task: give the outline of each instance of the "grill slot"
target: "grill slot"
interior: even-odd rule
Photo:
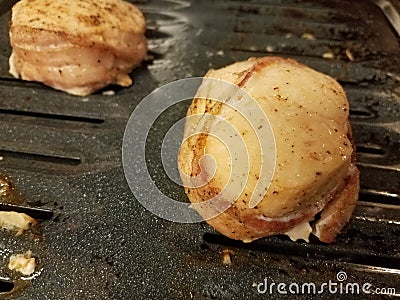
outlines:
[[[350,103],[351,108],[350,112],[352,120],[357,121],[368,121],[369,124],[379,123],[383,124],[394,123],[398,120],[396,116],[400,114],[400,99],[393,94],[390,94],[386,91],[379,91],[379,87],[375,87],[373,92],[368,92],[369,88],[351,87],[345,84],[344,85],[345,90]]]
[[[380,191],[389,193],[390,194],[397,194],[399,191],[399,181],[398,183],[399,170],[394,167],[385,167],[378,165],[363,163],[357,163],[360,170],[360,175],[361,187],[364,189],[370,189],[375,190],[379,188]]]
[[[399,135],[393,131],[384,127],[373,126],[362,123],[353,122],[352,128],[354,137],[356,137],[356,144],[361,146],[361,153],[380,154],[379,156],[365,155],[360,156],[360,162],[367,163],[378,163],[387,166],[393,165],[394,166],[399,163],[400,157],[397,149],[399,149]]]
[[[31,161],[47,163],[64,165],[71,166],[76,166],[80,164],[81,160],[78,158],[61,157],[45,155],[38,154],[32,153],[26,153],[14,151],[0,150],[0,154],[3,158],[4,159],[11,158],[21,160],[27,160]]]
[[[383,157],[385,156],[385,152],[380,146],[371,144],[357,144],[357,154],[361,155],[365,155],[375,157]]]
[[[360,199],[361,199],[366,202],[379,203],[393,205],[400,205],[400,197],[399,195],[395,193],[391,193],[373,190],[371,189],[362,189],[360,192]]]
[[[9,281],[5,281],[0,279],[0,295],[4,293],[6,294],[7,293],[11,292],[14,288],[14,283]]]
[[[367,110],[360,110],[350,109],[350,115],[354,118],[368,119],[372,118],[371,119],[376,117],[376,115],[371,112]]]
[[[400,270],[393,269],[400,264],[400,258],[394,258],[390,255],[370,254],[368,250],[364,251],[360,249],[355,249],[350,246],[348,247],[341,246],[341,248],[337,248],[329,246],[323,246],[315,244],[294,243],[288,240],[279,237],[264,239],[250,243],[244,243],[240,241],[235,241],[217,234],[208,233],[203,236],[204,241],[208,243],[216,244],[230,248],[243,249],[286,255],[290,257],[300,257],[310,259],[319,259],[339,262],[340,264],[345,263],[361,265],[367,267],[377,267],[386,269],[390,272],[400,274]]]
[[[20,116],[34,118],[45,119],[60,120],[70,122],[88,123],[91,124],[100,124],[104,123],[104,119],[92,118],[74,116],[60,115],[49,114],[29,111],[24,111],[10,110],[0,109],[0,114],[15,116]]]
[[[33,218],[37,219],[46,220],[50,219],[54,216],[53,215],[52,211],[44,209],[18,205],[2,203],[0,201],[0,210],[3,211],[13,211],[26,214]]]

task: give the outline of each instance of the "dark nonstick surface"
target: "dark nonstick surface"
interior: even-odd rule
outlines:
[[[147,16],[151,59],[133,72],[134,84],[129,88],[110,87],[116,94],[107,96],[100,92],[84,98],[71,96],[36,83],[23,82],[12,78],[8,73],[9,42],[8,38],[9,0],[1,0],[0,5],[0,141],[0,171],[11,176],[29,205],[51,209],[54,213],[53,219],[41,222],[42,238],[38,240],[27,234],[17,238],[5,232],[0,232],[0,277],[12,277],[6,266],[10,255],[30,249],[39,261],[40,271],[31,282],[15,282],[15,292],[0,296],[19,299],[131,299],[136,296],[146,299],[228,299],[286,298],[276,292],[272,295],[258,294],[255,285],[267,278],[275,283],[312,282],[318,285],[335,279],[339,270],[347,273],[347,282],[368,283],[375,287],[394,287],[400,295],[400,256],[399,145],[400,61],[399,38],[378,7],[368,1],[298,1],[294,0],[240,1],[139,1],[139,5]],[[217,68],[248,57],[274,55],[293,58],[338,79],[346,90],[351,106],[351,121],[357,146],[362,189],[359,203],[351,221],[333,245],[325,245],[313,240],[308,244],[301,242],[294,243],[283,237],[273,237],[246,244],[222,237],[205,224],[179,224],[166,221],[147,212],[133,196],[125,180],[121,159],[122,136],[130,114],[138,103],[155,88],[177,79],[204,75],[209,68]],[[153,179],[171,195],[184,200],[183,190],[166,180],[165,174],[156,171],[160,165],[160,146],[163,136],[162,124],[172,123],[184,116],[188,103],[181,103],[161,117],[164,121],[154,125],[146,153]],[[222,256],[225,249],[231,250],[232,264],[222,264]],[[338,299],[339,295],[324,293],[324,298]],[[6,291],[10,286],[0,281],[1,290]],[[327,53],[335,59],[322,58]],[[367,298],[382,298],[379,294]]]

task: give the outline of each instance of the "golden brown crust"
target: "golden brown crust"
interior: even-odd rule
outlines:
[[[54,88],[78,95],[84,96],[110,84],[118,84],[122,86],[129,86],[132,82],[128,74],[134,67],[138,66],[145,57],[147,52],[147,43],[145,35],[146,25],[144,17],[138,8],[128,2],[120,0],[21,0],[12,8],[12,19],[10,23],[10,41],[13,51],[10,60],[10,73],[14,76],[22,79],[42,82]]]
[[[349,221],[357,203],[359,191],[359,171],[355,166],[352,173],[346,180],[346,184],[343,190],[340,191],[336,196],[324,209],[321,214],[321,218],[315,223],[315,230],[314,234],[323,242],[327,243],[331,243],[335,241],[337,234],[339,234],[345,225]]]
[[[137,7],[126,1],[112,0],[81,0],[77,1],[73,0],[22,0],[13,7],[13,13],[12,26],[19,26],[59,32],[65,32],[71,34],[79,32],[87,34],[89,38],[96,38],[103,35],[105,30],[114,30],[125,31],[135,33],[144,33],[145,21],[143,15]]]
[[[327,144],[329,148],[322,148],[320,154],[315,152],[303,154],[311,156],[309,161],[321,166],[333,159],[335,155],[339,155],[339,167],[331,166],[327,175],[317,169],[315,178],[303,183],[302,189],[297,189],[296,186],[287,187],[276,179],[273,183],[274,190],[269,191],[258,207],[250,209],[248,205],[250,196],[244,192],[231,207],[216,217],[205,221],[223,234],[234,239],[249,241],[270,235],[284,233],[302,222],[312,221],[317,213],[327,207],[339,207],[333,203],[350,204],[345,214],[337,214],[341,226],[334,226],[331,232],[337,234],[350,216],[358,197],[357,188],[353,188],[359,177],[350,180],[346,179],[349,167],[353,168],[349,158],[353,161],[355,154],[351,149],[351,129],[347,119],[348,115],[348,104],[344,93],[340,86],[332,79],[324,75],[316,75],[316,71],[305,71],[313,76],[317,76],[317,82],[312,86],[315,90],[303,92],[300,86],[291,97],[306,97],[306,92],[314,97],[312,93],[320,89],[324,93],[320,99],[327,98],[327,104],[304,102],[308,110],[313,109],[312,105],[316,105],[322,113],[321,120],[329,120],[323,125],[331,128],[333,138],[337,138],[341,145],[333,143]],[[205,76],[226,80],[244,88],[249,84],[253,77],[260,77],[264,70],[273,68],[272,77],[283,68],[283,86],[288,87],[290,79],[286,79],[286,74],[292,69],[311,70],[294,60],[275,57],[264,58],[252,58],[245,62],[240,62],[218,70],[210,70]],[[206,152],[209,138],[207,134],[190,137],[181,147],[178,159],[181,169],[189,176],[196,176],[201,174],[200,159]],[[208,200],[217,195],[222,202],[229,203],[234,199],[223,199],[221,192],[222,187],[211,180],[208,184],[199,188],[186,188],[185,190],[191,202],[196,203],[201,203]],[[195,98],[188,110],[187,115],[202,114],[207,113],[217,115],[221,113],[224,105],[213,100]],[[272,95],[268,90],[268,98],[256,100],[263,105],[270,106],[260,101],[280,101],[279,105],[287,105],[290,110],[295,105],[303,110],[303,103],[295,104],[298,99],[292,98],[288,101],[275,93],[281,88],[278,83],[274,83]],[[312,135],[305,135],[308,139],[307,143],[314,145],[321,142],[320,138],[315,139]],[[195,125],[194,121],[188,121],[185,126],[185,135]],[[278,117],[276,121],[281,123],[276,128],[277,130],[286,129],[284,120]],[[204,217],[210,215],[205,206],[204,211],[198,208],[198,212]],[[337,151],[334,147],[342,149],[342,154],[332,152]],[[301,123],[306,119],[294,119]],[[269,209],[272,205],[278,206],[273,210]],[[274,106],[271,111],[275,114],[276,110]],[[334,91],[329,96],[326,91]],[[333,118],[336,123],[329,124]],[[277,202],[276,199],[281,199],[282,203]],[[298,79],[301,85],[303,78]],[[287,199],[280,195],[287,195]],[[298,125],[303,127],[303,122]]]
[[[359,171],[356,166],[356,147],[352,135],[352,131],[349,121],[348,123],[348,136],[353,146],[353,152],[351,158],[351,165],[349,170],[350,174],[346,179],[344,186],[335,197],[324,209],[321,214],[320,218],[314,225],[314,233],[322,242],[331,243],[335,241],[336,237],[347,223],[348,223],[355,208],[358,198],[360,188],[359,177]]]

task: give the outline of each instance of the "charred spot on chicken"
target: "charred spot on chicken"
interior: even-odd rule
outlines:
[[[243,176],[243,182],[237,182],[245,187],[236,199],[224,199],[234,204],[214,218],[205,218],[207,223],[223,234],[231,238],[248,242],[267,236],[286,233],[293,240],[302,239],[307,241],[311,232],[324,242],[331,243],[349,220],[357,202],[359,189],[359,172],[355,165],[355,154],[349,121],[349,105],[343,89],[334,79],[293,60],[276,57],[263,57],[235,63],[226,67],[208,72],[206,77],[224,80],[239,86],[255,99],[254,105],[260,106],[269,120],[275,138],[276,150],[276,166],[271,183],[259,203],[254,207],[249,206],[250,200],[259,179],[260,148],[257,144],[257,138],[249,123],[253,120],[244,120],[240,113],[236,113],[224,103],[216,105],[216,101],[204,98],[195,98],[188,110],[187,116],[210,113],[228,121],[241,133],[247,149],[250,166],[247,176]],[[215,124],[210,123],[203,130],[203,134],[190,135],[190,129],[200,125],[195,123],[198,118],[186,118],[184,138],[178,157],[179,167],[187,196],[192,203],[202,203],[219,194],[228,183],[233,161],[229,161],[229,150],[214,136],[207,134]],[[207,173],[207,165],[199,166],[202,155],[210,155],[214,158],[216,166],[212,178],[207,178],[207,184],[194,188],[191,180],[202,172]],[[196,207],[202,217],[209,215],[206,208]],[[227,99],[231,96],[228,91],[221,91],[222,98]],[[316,215],[321,216],[316,220]]]

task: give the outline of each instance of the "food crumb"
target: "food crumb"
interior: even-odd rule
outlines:
[[[3,229],[11,231],[16,231],[16,236],[20,235],[26,230],[30,228],[30,226],[34,225],[38,222],[37,221],[24,213],[20,213],[12,211],[1,211],[0,214],[0,228]]]
[[[303,33],[301,37],[301,38],[309,40],[315,40],[315,38],[314,34],[310,33]]]
[[[232,263],[232,259],[231,255],[235,254],[234,253],[234,251],[228,249],[224,249],[222,252],[222,263],[225,265],[231,265]]]
[[[355,61],[355,59],[350,49],[347,48],[345,51],[347,57],[351,62]]]
[[[115,95],[115,91],[111,90],[106,91],[102,92],[103,95],[110,96]]]
[[[274,47],[269,45],[266,47],[266,51],[269,52],[273,52],[274,51]]]
[[[35,270],[36,264],[35,258],[33,256],[32,258],[32,253],[29,249],[26,253],[13,255],[10,257],[10,261],[8,267],[11,270],[15,270],[27,276],[32,274]]]
[[[334,59],[335,57],[333,53],[331,52],[325,52],[327,53],[323,53],[322,57],[325,58],[330,59]]]

